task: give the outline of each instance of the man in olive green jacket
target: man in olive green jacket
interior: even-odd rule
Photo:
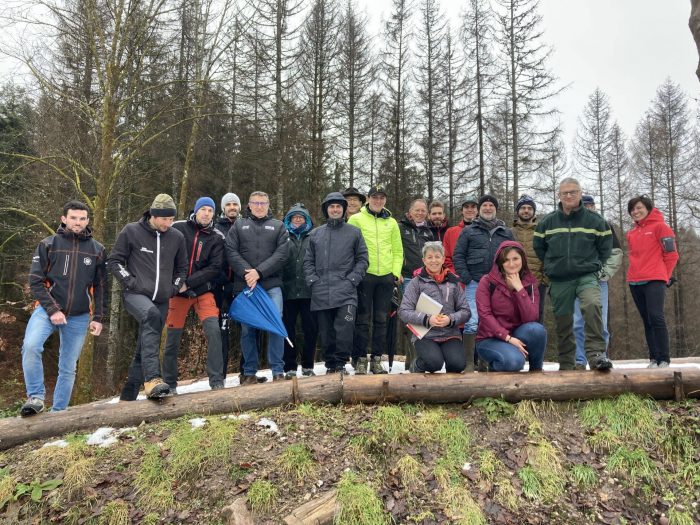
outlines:
[[[603,336],[602,307],[598,274],[612,252],[612,235],[609,226],[601,216],[586,209],[581,202],[582,193],[580,183],[574,178],[566,178],[561,181],[559,189],[560,204],[557,210],[545,216],[537,226],[534,234],[533,245],[538,257],[543,261],[545,273],[550,280],[550,297],[554,313],[559,346],[559,358],[560,370],[575,370],[575,356],[576,346],[573,331],[574,300],[579,297],[581,310],[585,324],[585,351],[591,369],[606,370],[612,368],[612,363],[606,356],[605,340]]]
[[[386,373],[381,364],[381,356],[385,344],[387,331],[386,326],[394,286],[396,281],[400,282],[403,263],[403,250],[399,226],[389,210],[385,208],[386,200],[386,190],[380,186],[373,186],[368,193],[368,203],[361,208],[360,212],[350,217],[347,223],[360,229],[367,247],[369,262],[369,268],[358,289],[358,306],[352,359],[352,363],[356,374],[366,374],[368,366],[367,351],[369,340],[369,323],[371,314],[373,319],[370,371],[375,374]]]

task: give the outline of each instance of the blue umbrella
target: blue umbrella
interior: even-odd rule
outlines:
[[[229,317],[249,326],[255,328],[263,330],[286,338],[287,342],[293,347],[292,342],[288,339],[288,334],[276,306],[262,287],[258,285],[251,289],[247,288],[241,293],[237,295],[231,304],[229,311]]]

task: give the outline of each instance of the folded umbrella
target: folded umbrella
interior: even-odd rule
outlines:
[[[229,317],[249,326],[255,328],[266,331],[284,337],[293,348],[292,342],[289,339],[279,311],[269,296],[262,287],[258,285],[251,289],[247,288],[241,293],[237,295],[231,304],[229,311]]]

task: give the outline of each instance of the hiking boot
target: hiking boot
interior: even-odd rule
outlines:
[[[584,370],[585,372],[586,368],[587,368],[585,363],[576,363],[575,368],[575,370]]]
[[[287,380],[291,380],[295,377],[297,377],[297,372],[295,371],[289,371],[284,374],[284,378]]]
[[[213,385],[210,386],[211,390],[220,390],[225,388],[223,383],[217,383]],[[171,393],[173,393],[173,389],[171,389]]]
[[[370,367],[370,372],[373,374],[387,374],[388,372],[384,369],[382,365],[380,356],[373,356],[371,360]]]
[[[29,397],[26,402],[21,408],[20,413],[22,417],[26,417],[34,415],[44,411],[45,407],[44,400],[37,397]]]
[[[659,367],[658,363],[654,360],[650,360],[649,365],[646,367],[649,369],[657,368]]]
[[[658,368],[668,368],[670,365],[670,363],[666,361],[662,361],[658,363]]]
[[[253,375],[250,376],[241,374],[239,377],[239,381],[241,386],[254,385],[258,383],[258,379],[257,376]]]
[[[157,377],[144,383],[146,397],[152,399],[157,399],[169,395],[170,391],[170,387],[159,377]]]
[[[355,375],[366,375],[368,372],[368,359],[365,357],[361,357],[352,365],[355,371]]]
[[[281,374],[277,374],[273,375],[273,382],[280,381],[284,381],[286,378],[284,374],[280,373]]]
[[[302,376],[306,376],[307,377],[316,375],[313,368],[302,368]]]
[[[589,362],[591,368],[600,371],[605,371],[613,368],[613,364],[611,360],[610,360],[603,354],[597,354]]]
[[[488,362],[484,360],[479,357],[477,361],[477,372],[487,372],[489,371]]]

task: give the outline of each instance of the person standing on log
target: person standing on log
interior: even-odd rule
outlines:
[[[445,251],[445,266],[454,272],[453,255],[455,246],[463,228],[472,224],[478,214],[478,199],[474,196],[467,196],[462,202],[460,207],[462,216],[462,220],[455,226],[448,228],[442,240]]]
[[[538,287],[540,300],[539,305],[539,322],[543,323],[544,305],[548,282],[543,270],[542,263],[537,256],[534,250],[533,243],[534,232],[537,224],[536,209],[536,204],[533,198],[526,194],[523,194],[516,204],[515,210],[516,214],[512,229],[515,239],[522,245],[527,257],[527,264],[530,272],[535,276],[538,281]]]
[[[282,270],[288,255],[289,247],[287,230],[281,221],[273,218],[268,194],[261,191],[254,191],[250,196],[246,215],[240,219],[231,227],[226,238],[226,254],[234,276],[233,287],[234,293],[242,292],[245,287],[253,289],[256,285],[261,285],[277,308],[281,316],[283,312],[282,279]],[[244,359],[244,364],[240,379],[240,385],[257,384],[258,355],[257,334],[258,330],[242,323],[241,334],[241,347]],[[284,380],[283,337],[269,332],[268,337],[268,361],[272,370],[273,381]]]
[[[366,196],[353,187],[349,187],[341,193],[345,198],[347,202],[346,220],[348,219],[353,215],[358,214],[362,206],[366,203]]]
[[[580,184],[575,178],[565,178],[559,183],[559,208],[545,216],[538,224],[534,234],[533,245],[538,258],[543,261],[544,271],[550,282],[550,297],[554,313],[558,343],[560,370],[574,370],[576,347],[573,331],[573,316],[575,299],[579,298],[585,326],[585,352],[591,369],[607,370],[614,366],[605,353],[605,340],[603,336],[602,307],[598,275],[612,252],[612,233],[608,225],[601,216],[586,209],[581,202],[582,193]]]
[[[283,271],[283,321],[288,334],[288,339],[296,344],[296,330],[297,318],[301,317],[304,344],[301,353],[302,376],[314,376],[315,355],[317,335],[318,330],[315,315],[311,309],[311,291],[305,279],[304,268],[305,255],[308,250],[313,223],[307,208],[301,203],[296,203],[289,210],[285,216],[283,221],[289,235],[289,253]],[[284,345],[284,365],[285,379],[291,379],[297,376],[298,363],[297,356],[297,348],[291,346],[286,339]]]
[[[655,208],[651,199],[645,195],[635,197],[628,202],[628,211],[635,225],[627,234],[629,253],[629,264],[627,279],[633,299],[644,324],[645,336],[649,351],[649,368],[666,368],[670,365],[669,337],[664,314],[665,291],[667,287],[673,285],[672,274],[679,258],[673,230],[666,224],[660,211]]]
[[[219,313],[219,323],[221,335],[222,349],[223,376],[226,377],[228,368],[230,345],[230,333],[233,322],[228,318],[228,313],[233,296],[233,277],[231,269],[224,254],[222,270],[217,283],[213,291]],[[227,193],[221,199],[221,213],[214,227],[221,232],[225,239],[231,227],[240,216],[241,204],[239,197],[234,193]],[[242,367],[242,355],[241,357],[241,369]]]
[[[465,295],[462,290],[458,277],[444,265],[444,248],[440,241],[429,241],[422,248],[422,258],[423,266],[407,287],[398,311],[400,319],[406,323],[422,326],[430,329],[421,340],[414,335],[412,339],[416,350],[417,357],[410,365],[410,371],[419,373],[440,371],[444,365],[447,373],[461,373],[466,365],[466,356],[463,350],[462,337],[460,326],[468,321],[471,314]],[[440,314],[430,315],[415,310],[417,303],[423,293],[443,306]]]
[[[353,353],[353,365],[356,374],[366,374],[368,370],[367,354],[369,339],[370,315],[372,319],[372,335],[370,371],[374,374],[387,373],[382,366],[381,359],[387,335],[387,322],[394,286],[402,281],[403,250],[399,225],[385,206],[387,198],[385,187],[373,186],[368,193],[368,203],[361,208],[360,212],[350,217],[348,223],[360,229],[367,246],[369,261],[367,273],[361,283],[359,288],[357,317]]]
[[[605,341],[606,356],[609,343],[610,334],[608,328],[608,282],[616,273],[619,269],[622,263],[623,254],[619,240],[611,223],[606,221],[612,233],[612,239],[613,245],[610,257],[605,261],[602,269],[599,274],[599,283],[601,294],[603,333]],[[576,364],[575,366],[577,370],[585,370],[587,363],[584,345],[584,321],[580,307],[580,301],[577,297],[574,307],[574,324],[573,328],[576,344]],[[586,209],[596,213],[595,201],[591,195],[582,195],[582,202]]]
[[[341,193],[331,192],[325,198],[321,207],[327,223],[312,231],[304,260],[304,272],[306,280],[311,289],[311,309],[317,316],[321,346],[325,357],[326,373],[345,373],[345,365],[352,353],[356,311],[358,302],[357,290],[365,275],[368,265],[367,248],[362,234],[358,228],[343,221],[347,210],[347,202]]]
[[[479,281],[476,294],[479,316],[476,349],[480,359],[486,363],[490,371],[511,372],[522,370],[526,361],[529,363],[529,372],[542,371],[547,339],[547,334],[543,325],[538,322],[540,301],[538,281],[529,269],[527,257],[522,244],[512,241],[504,241],[499,248],[491,271]]]
[[[46,388],[44,382],[43,359],[44,344],[54,331],[58,330],[60,337],[58,364],[58,375],[53,396],[52,412],[66,409],[70,401],[76,373],[76,367],[88,329],[93,336],[99,336],[102,330],[102,321],[107,304],[106,275],[105,263],[106,255],[103,245],[93,239],[89,225],[89,209],[85,203],[71,200],[63,206],[60,225],[55,234],[44,239],[39,243],[33,256],[29,274],[29,284],[31,292],[37,303],[26,327],[22,349],[22,365],[28,399],[19,412],[24,417],[43,412]]]
[[[428,211],[427,204],[424,199],[416,199],[411,204],[408,212],[399,222],[399,226],[403,251],[403,265],[401,273],[402,277],[401,291],[404,292],[413,277],[413,272],[422,267],[422,248],[426,243],[434,240],[431,226],[427,219]]]
[[[136,349],[120,399],[124,401],[136,400],[141,384],[145,384],[146,397],[157,398],[170,394],[170,387],[162,379],[159,349],[162,331],[168,311],[169,299],[185,289],[185,280],[188,269],[187,250],[183,234],[172,227],[176,214],[176,204],[168,194],[159,194],[139,221],[127,224],[118,235],[113,248],[107,260],[108,269],[122,285],[124,307],[136,320],[139,326]]]
[[[166,321],[167,333],[163,359],[163,379],[169,386],[172,394],[176,392],[178,374],[177,363],[180,344],[188,312],[194,308],[201,323],[207,342],[207,357],[206,366],[210,389],[215,390],[224,388],[223,362],[221,332],[219,326],[219,313],[213,292],[224,264],[224,235],[214,227],[215,203],[210,197],[200,197],[195,204],[193,212],[187,220],[176,221],[173,225],[173,229],[180,231],[184,236],[187,249],[188,267],[187,276],[178,294],[170,299],[168,314]]]

